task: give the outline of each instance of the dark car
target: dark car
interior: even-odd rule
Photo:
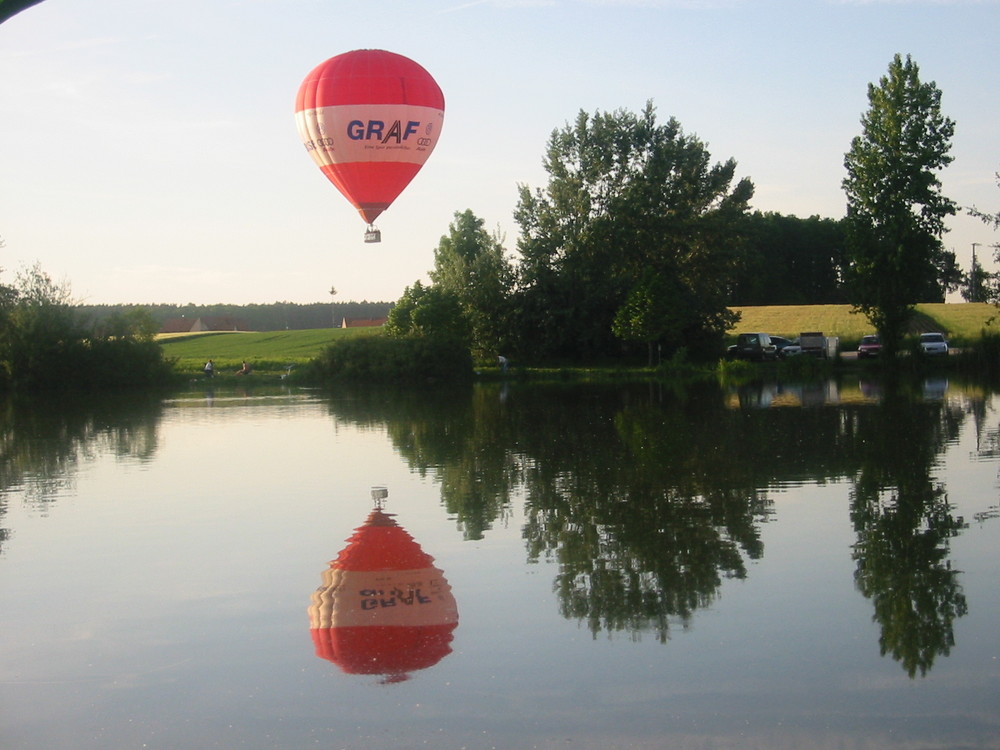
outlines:
[[[858,358],[861,359],[877,357],[881,351],[881,344],[878,335],[866,335],[862,337],[857,350]]]
[[[791,347],[787,354],[796,354],[800,352],[797,341],[791,340],[784,337],[771,335],[769,336],[771,343],[775,346],[778,357],[783,358],[786,356],[786,348]]]
[[[727,355],[732,358],[756,361],[775,360],[778,355],[778,350],[768,333],[742,333],[738,335],[736,344],[728,348]]]

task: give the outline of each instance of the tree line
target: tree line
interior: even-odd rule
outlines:
[[[74,307],[80,316],[97,324],[115,316],[142,309],[148,315],[159,330],[168,319],[185,318],[193,321],[199,318],[231,318],[239,320],[249,330],[260,331],[297,330],[340,327],[345,318],[349,320],[385,318],[393,306],[392,302],[351,301],[328,303],[304,303],[280,302],[242,305],[224,304],[197,305],[192,303],[182,304],[112,304],[90,305],[79,304]]]
[[[946,293],[982,282],[982,274],[963,275],[953,252],[944,249],[945,218],[958,212],[957,205],[942,194],[938,173],[949,164],[954,122],[942,114],[938,86],[921,81],[916,63],[897,54],[878,84],[869,84],[869,107],[844,159],[847,214],[843,219],[800,218],[750,210],[754,187],[749,177],[737,180],[735,159],[714,162],[702,140],[685,132],[675,117],[659,123],[651,102],[642,111],[586,112],[550,135],[543,163],[549,179],[545,187],[520,186],[515,218],[520,230],[516,258],[505,251],[504,238],[470,210],[458,213],[436,249],[430,284],[410,285],[389,316],[388,333],[397,336],[440,336],[467,343],[481,359],[509,353],[525,361],[593,361],[660,356],[718,357],[724,335],[739,319],[731,308],[744,305],[850,303],[873,323],[890,358],[899,349],[917,303],[944,301]],[[998,219],[969,210],[995,226]]]

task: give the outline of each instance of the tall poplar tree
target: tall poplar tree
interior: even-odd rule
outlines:
[[[869,110],[862,116],[862,134],[854,138],[845,159],[847,176],[842,183],[847,197],[846,227],[849,293],[854,307],[867,315],[882,337],[884,354],[892,356],[898,351],[916,302],[943,301],[944,292],[961,279],[954,254],[943,249],[944,218],[956,213],[956,204],[942,194],[938,173],[953,160],[949,153],[955,123],[941,113],[941,93],[934,82],[921,83],[917,63],[896,53],[886,76],[868,87]]]

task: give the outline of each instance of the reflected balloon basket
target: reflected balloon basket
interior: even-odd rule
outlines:
[[[433,564],[433,560],[395,520],[380,508],[383,493],[363,525],[356,529],[345,547],[322,575],[322,583],[313,593],[308,611],[312,638],[317,656],[336,664],[347,674],[382,675],[385,683],[405,681],[414,672],[432,667],[451,652],[451,643],[458,620],[457,604],[443,572]]]

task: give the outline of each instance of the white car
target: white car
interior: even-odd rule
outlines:
[[[919,345],[922,353],[926,355],[947,355],[949,350],[947,341],[942,333],[924,333],[920,335]]]

